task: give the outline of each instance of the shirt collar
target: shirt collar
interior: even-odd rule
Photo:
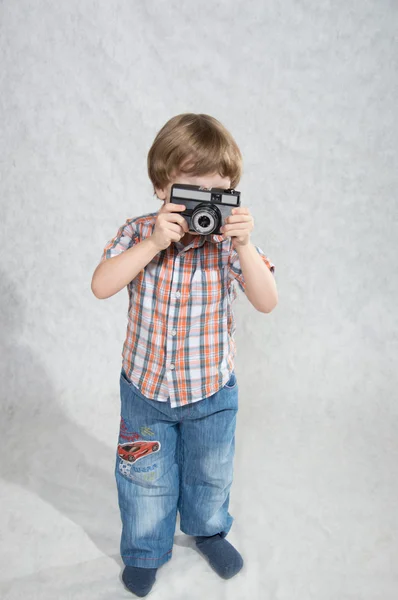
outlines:
[[[219,243],[225,241],[222,234],[217,234],[219,235],[211,234],[205,237],[209,241],[213,243]]]
[[[193,241],[193,247],[195,247],[202,246],[205,242],[206,241],[213,243],[219,243],[225,241],[222,235],[208,234],[210,235],[200,236],[201,235],[195,236],[195,237]]]
[[[225,241],[222,235],[218,235],[210,234],[204,236],[198,235],[194,237],[193,241],[188,245],[192,248],[196,248],[201,247],[205,244],[206,241],[212,243],[216,244]],[[183,246],[182,245],[179,241],[175,244],[179,247]]]

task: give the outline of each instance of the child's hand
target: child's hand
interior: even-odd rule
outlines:
[[[248,209],[244,207],[240,207],[232,209],[232,215],[225,220],[225,224],[221,229],[224,239],[228,237],[232,237],[232,244],[234,248],[247,245],[250,241],[250,234],[254,227],[254,221]]]
[[[154,231],[151,237],[159,250],[165,250],[173,241],[179,241],[189,229],[186,219],[177,213],[185,210],[185,206],[168,202],[164,204],[158,212],[155,225]]]

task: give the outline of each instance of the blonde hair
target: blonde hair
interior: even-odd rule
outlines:
[[[242,172],[242,155],[233,137],[217,119],[205,114],[186,113],[171,118],[158,133],[149,151],[147,160],[149,177],[155,189],[163,189],[177,173],[185,173],[198,176],[218,173],[223,177],[229,177],[232,189],[239,183]]]

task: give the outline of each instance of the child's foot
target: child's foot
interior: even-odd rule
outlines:
[[[156,578],[157,568],[144,568],[132,566],[126,566],[122,574],[122,579],[127,588],[136,595],[140,597],[146,596],[151,590]]]
[[[225,579],[229,579],[238,573],[241,569],[243,565],[243,559],[237,550],[224,538],[223,539],[219,533],[210,537],[195,537],[197,547],[208,559],[210,564],[217,573]]]

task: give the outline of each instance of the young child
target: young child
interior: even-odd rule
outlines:
[[[159,211],[127,220],[107,245],[92,278],[92,291],[97,298],[106,299],[128,286],[129,307],[127,331],[122,354],[123,359],[120,379],[121,419],[115,470],[122,527],[120,550],[125,567],[122,578],[127,588],[139,597],[147,596],[154,583],[157,569],[171,558],[177,511],[180,515],[180,530],[195,538],[197,547],[220,577],[231,578],[242,568],[243,560],[237,550],[225,539],[234,520],[228,511],[233,472],[236,415],[238,408],[238,387],[234,369],[235,345],[234,339],[235,325],[232,303],[236,297],[235,280],[258,312],[269,313],[277,305],[277,292],[273,274],[274,266],[260,248],[249,242],[254,220],[246,207],[234,208],[220,235],[190,235],[186,220],[180,213],[185,207],[169,202],[172,183],[179,183],[222,188],[235,188],[240,180],[242,164],[241,153],[230,133],[214,118],[201,114],[184,114],[172,118],[158,133],[148,155],[148,172],[157,196],[163,203]]]

